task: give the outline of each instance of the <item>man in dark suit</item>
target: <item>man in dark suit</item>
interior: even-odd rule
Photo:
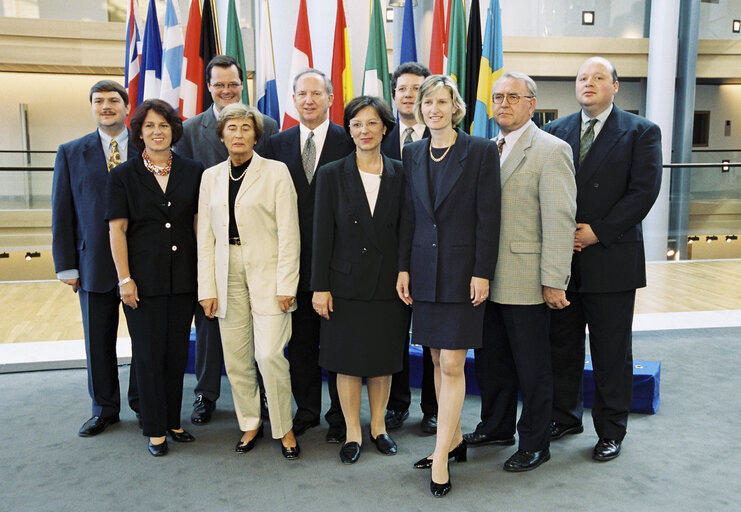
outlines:
[[[428,68],[416,62],[407,62],[397,67],[391,78],[391,86],[398,115],[399,121],[381,144],[381,150],[387,156],[401,161],[401,151],[404,145],[429,137],[429,129],[415,118],[414,106],[421,84],[431,73]],[[411,401],[411,394],[409,382],[409,355],[408,346],[404,346],[403,369],[393,376],[385,420],[387,430],[400,428],[409,415],[409,408]],[[423,416],[421,427],[424,432],[434,434],[437,427],[437,404],[434,385],[434,368],[428,346],[423,348],[423,363],[421,405]]]
[[[641,223],[659,194],[662,162],[660,127],[643,118],[623,111],[612,103],[619,86],[616,68],[604,58],[592,57],[581,66],[576,77],[576,96],[582,111],[545,125],[546,131],[566,141],[571,146],[576,170],[577,196],[576,229],[572,262],[572,278],[566,295],[571,305],[552,314],[551,331],[552,363],[554,375],[554,400],[551,439],[583,432],[582,419],[583,408],[582,377],[585,353],[585,326],[588,326],[596,392],[592,412],[594,426],[599,439],[591,456],[598,461],[607,461],[619,456],[632,399],[632,326],[636,289],[646,285],[645,260]]]
[[[333,97],[332,84],[323,72],[315,69],[305,69],[294,78],[293,97],[300,124],[275,135],[269,139],[267,157],[284,162],[289,169],[297,194],[301,240],[300,271],[297,299],[297,308],[292,317],[292,336],[288,345],[292,390],[297,406],[293,424],[294,435],[300,436],[306,429],[319,425],[321,409],[321,370],[318,364],[320,318],[313,309],[310,282],[311,278],[313,214],[315,189],[313,178],[315,170],[322,165],[342,158],[354,151],[354,145],[344,128],[329,121],[328,114]],[[345,441],[345,425],[336,388],[336,374],[330,372],[328,381],[331,403],[330,408],[325,415],[329,427],[326,437],[327,442],[338,443]]]
[[[482,348],[476,350],[476,373],[481,393],[481,421],[474,432],[463,435],[467,445],[492,444],[513,445],[515,428],[519,434],[519,449],[504,464],[504,470],[514,472],[530,471],[550,459],[550,429],[553,393],[549,333],[550,309],[560,309],[568,305],[565,291],[568,285],[575,227],[576,195],[571,149],[565,142],[540,130],[531,120],[536,104],[537,86],[530,76],[510,71],[494,83],[492,94],[495,120],[500,130],[496,140],[500,150],[502,199],[499,253],[495,275],[490,287],[491,295],[486,307]],[[518,390],[522,398],[522,412],[517,422]]]
[[[84,423],[78,434],[83,437],[94,436],[104,431],[106,427],[119,421],[120,395],[117,366],[116,345],[120,302],[116,288],[118,280],[111,253],[107,223],[105,219],[105,187],[109,170],[123,161],[136,157],[139,153],[129,139],[130,132],[126,129],[125,120],[129,110],[129,99],[125,89],[119,84],[110,80],[102,80],[92,86],[90,93],[93,117],[98,127],[96,131],[60,146],[56,156],[52,194],[52,252],[58,278],[78,294],[82,313],[86,350],[89,392],[92,400],[92,417]],[[130,369],[128,399],[131,407],[136,413],[138,406],[135,372],[133,364]]]
[[[228,152],[216,131],[217,117],[220,111],[227,105],[241,101],[243,86],[243,71],[235,59],[226,55],[217,55],[208,64],[205,71],[207,85],[213,100],[213,107],[184,122],[182,138],[173,149],[179,154],[201,162],[206,169],[227,160]],[[199,425],[210,421],[220,390],[223,356],[218,320],[206,318],[201,307],[197,306],[195,310],[196,338],[195,369],[197,381],[194,391],[196,397],[191,418],[192,423]],[[276,121],[267,116],[263,116],[263,134],[254,149],[259,155],[264,155],[269,137],[278,131]]]

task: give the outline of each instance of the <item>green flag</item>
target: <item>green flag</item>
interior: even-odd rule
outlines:
[[[448,56],[446,73],[454,79],[457,83],[459,93],[463,96],[465,94],[466,74],[466,37],[465,8],[463,4],[463,0],[451,0],[451,6],[450,23],[448,45]]]
[[[227,21],[226,54],[234,58],[244,72],[245,68],[244,48],[242,40],[241,31],[235,5],[235,0],[229,0],[228,6]],[[246,105],[249,105],[249,91],[243,76],[242,102]]]
[[[388,66],[388,60],[385,37],[383,15],[379,0],[373,0],[368,45],[366,57],[362,91],[364,95],[369,95],[383,98],[391,106],[391,96]]]

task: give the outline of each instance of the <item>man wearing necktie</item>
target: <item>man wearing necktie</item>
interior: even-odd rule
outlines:
[[[576,212],[576,187],[570,146],[563,141],[538,129],[531,119],[536,103],[537,84],[524,73],[510,72],[495,82],[492,92],[495,119],[500,130],[497,140],[500,158],[501,206],[500,240],[496,272],[490,286],[491,294],[486,306],[482,348],[476,350],[476,373],[481,395],[481,421],[473,432],[463,436],[468,446],[488,444],[513,445],[515,429],[519,435],[519,449],[504,463],[504,470],[514,472],[530,471],[550,459],[550,427],[553,392],[549,335],[550,311],[562,309],[568,305],[565,291],[569,282]],[[522,412],[517,423],[518,390],[522,398]]]
[[[105,221],[105,187],[109,171],[124,160],[137,157],[139,153],[129,139],[130,134],[124,123],[129,110],[128,94],[120,84],[110,80],[102,80],[93,85],[90,92],[93,119],[98,127],[96,131],[61,145],[56,154],[52,193],[52,252],[58,278],[78,294],[81,307],[86,351],[89,394],[92,400],[92,417],[84,423],[78,433],[82,437],[94,436],[104,431],[106,427],[119,421],[120,401],[116,347],[120,302],[117,292],[117,276],[111,253],[107,223]],[[134,365],[130,369],[128,400],[131,408],[136,412],[139,408]]]
[[[582,419],[583,407],[582,381],[585,353],[585,326],[589,331],[590,351],[594,370],[595,392],[592,417],[598,439],[591,456],[598,461],[608,461],[618,456],[625,436],[632,397],[632,326],[636,289],[646,285],[645,260],[641,222],[648,213],[659,193],[662,165],[660,128],[642,117],[625,112],[612,103],[619,87],[617,72],[613,64],[601,57],[591,57],[581,66],[576,77],[576,95],[581,111],[549,123],[544,130],[568,142],[572,148],[576,171],[577,195],[577,229],[574,239],[571,280],[567,293],[571,305],[551,315],[551,340],[554,392],[552,440],[583,431]]]
[[[287,348],[291,377],[292,391],[298,408],[293,421],[293,432],[297,436],[320,423],[322,378],[318,361],[320,317],[313,309],[310,283],[315,185],[314,174],[320,166],[347,156],[354,150],[355,146],[343,127],[331,122],[328,117],[329,110],[333,97],[332,84],[325,74],[317,69],[309,68],[296,75],[293,85],[293,97],[300,124],[270,137],[266,149],[267,157],[283,162],[287,165],[296,190],[301,240],[300,275],[297,297],[297,310],[292,313],[292,335]],[[336,388],[336,374],[330,373],[328,383],[331,405],[325,416],[329,426],[326,437],[327,442],[338,443],[345,441],[345,425]]]
[[[391,78],[391,87],[399,121],[381,144],[381,151],[390,158],[401,160],[402,150],[405,145],[430,136],[429,129],[415,118],[414,107],[422,82],[430,75],[429,69],[423,65],[416,62],[405,62],[396,68]],[[401,371],[393,375],[389,399],[385,419],[386,427],[389,431],[400,428],[409,415],[409,409],[411,402],[409,355],[408,346],[404,346],[403,367]],[[437,433],[437,402],[434,385],[434,368],[428,346],[423,348],[422,386],[420,403],[423,415],[420,426],[423,432],[430,434]]]

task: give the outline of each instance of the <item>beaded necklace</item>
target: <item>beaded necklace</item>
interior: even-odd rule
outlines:
[[[172,165],[172,150],[170,150],[168,159],[166,165],[162,167],[157,166],[152,163],[145,148],[142,153],[142,157],[144,162],[145,167],[152,173],[158,176],[167,176],[170,174]]]

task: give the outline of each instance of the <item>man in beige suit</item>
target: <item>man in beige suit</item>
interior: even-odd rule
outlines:
[[[550,425],[553,394],[549,337],[550,309],[561,309],[568,305],[565,293],[570,277],[570,265],[575,228],[576,188],[571,150],[567,143],[538,129],[531,119],[536,103],[536,84],[525,73],[505,73],[493,86],[494,117],[500,129],[497,141],[500,153],[502,205],[498,262],[485,315],[483,345],[476,353],[476,370],[482,401],[481,421],[474,432],[464,436],[468,445],[490,444],[513,445],[516,426],[519,434],[519,449],[503,464],[506,471],[518,472],[532,470],[549,459]],[[518,390],[523,400],[522,415],[516,425]]]

